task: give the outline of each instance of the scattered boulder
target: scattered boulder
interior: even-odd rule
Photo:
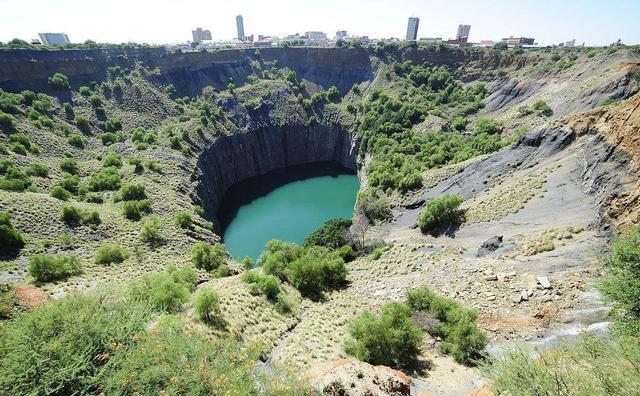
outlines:
[[[551,287],[551,285],[549,279],[545,276],[539,276],[541,277],[537,277],[537,280],[540,285],[545,289],[550,289]]]
[[[409,378],[401,372],[384,366],[375,366],[353,359],[342,359],[337,361],[320,363],[311,367],[306,376],[310,383],[324,395],[365,396],[407,396],[411,395]]]
[[[481,257],[486,255],[492,252],[497,250],[502,244],[503,236],[494,236],[483,242],[481,246],[477,252],[477,256]]]

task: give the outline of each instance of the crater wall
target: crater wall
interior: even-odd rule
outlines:
[[[357,172],[357,148],[355,134],[337,125],[330,126],[318,124],[313,126],[292,125],[263,127],[254,129],[244,133],[222,136],[209,143],[198,159],[196,172],[194,176],[196,183],[197,198],[204,208],[208,218],[213,219],[216,226],[220,226],[216,213],[227,190],[233,185],[248,178],[265,174],[271,171],[292,166],[323,162],[334,162]]]

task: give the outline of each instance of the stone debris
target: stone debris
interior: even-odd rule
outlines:
[[[537,277],[537,280],[540,285],[545,289],[550,289],[551,287],[551,285],[549,279],[545,276],[539,276],[541,277]]]

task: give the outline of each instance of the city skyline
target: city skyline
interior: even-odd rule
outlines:
[[[443,1],[383,0],[344,2],[329,0],[320,7],[316,3],[281,0],[275,6],[252,0],[248,0],[240,6],[221,4],[214,5],[204,1],[188,0],[179,4],[166,1],[141,1],[133,3],[117,0],[107,3],[92,2],[88,4],[77,0],[61,0],[54,3],[32,0],[1,0],[4,12],[0,20],[0,40],[5,42],[17,37],[28,41],[37,37],[39,32],[51,31],[67,33],[73,43],[88,40],[117,43],[130,41],[155,44],[187,42],[195,25],[211,30],[213,40],[230,40],[237,36],[236,15],[243,15],[245,35],[256,34],[282,36],[309,31],[321,31],[333,36],[333,31],[346,30],[353,36],[366,35],[373,38],[405,37],[408,17],[420,17],[420,25],[417,38],[432,37],[455,38],[458,25],[472,25],[470,41],[495,40],[512,35],[534,37],[539,44],[548,45],[575,39],[577,44],[606,45],[619,39],[628,44],[640,44],[640,28],[635,21],[640,15],[640,2],[628,0],[615,0],[604,4],[594,1],[569,1],[561,3],[545,0],[520,2],[516,5],[508,1],[478,2],[464,0],[451,4]],[[113,29],[114,23],[127,29]],[[571,23],[566,22],[571,15]]]

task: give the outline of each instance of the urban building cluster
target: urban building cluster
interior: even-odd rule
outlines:
[[[322,31],[307,31],[301,34],[297,33],[281,37],[258,34],[246,34],[243,16],[238,14],[235,19],[236,23],[236,34],[234,38],[229,40],[215,40],[210,30],[198,27],[191,31],[192,40],[176,46],[184,50],[229,47],[267,47],[288,45],[305,46],[349,46],[353,41],[361,45],[371,45],[380,42],[402,41],[398,38],[371,39],[367,36],[350,36],[346,30],[338,30],[333,37]],[[527,47],[538,46],[534,38],[521,36],[510,36],[496,41],[489,39],[484,39],[474,42],[470,41],[471,26],[467,24],[459,24],[454,38],[444,39],[440,37],[419,37],[420,18],[412,16],[408,18],[406,34],[403,40],[437,44],[441,43],[453,46],[466,47],[492,47],[498,44],[511,48],[517,46]],[[39,39],[32,39],[31,44],[55,45],[60,46],[71,43],[66,33],[39,33]],[[572,39],[558,44],[558,46],[574,47],[577,40]]]

